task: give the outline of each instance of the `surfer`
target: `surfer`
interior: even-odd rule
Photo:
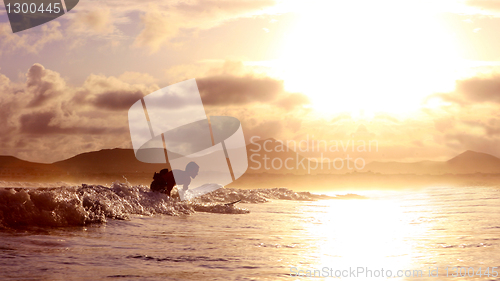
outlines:
[[[169,197],[171,192],[171,191],[176,184],[175,179],[172,172],[167,169],[162,169],[159,173],[155,173],[153,177],[153,182],[151,182],[150,189],[157,192],[166,193]]]
[[[155,173],[153,177],[154,181],[152,182],[150,187],[152,191],[156,191],[160,192],[165,193],[170,196],[171,191],[175,185],[183,185],[182,191],[186,191],[191,183],[191,179],[193,179],[198,175],[199,169],[199,165],[194,162],[189,162],[186,166],[185,171],[180,170],[176,170],[170,171],[166,169],[161,170],[160,173]]]

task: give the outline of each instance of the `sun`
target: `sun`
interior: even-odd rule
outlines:
[[[309,96],[315,109],[327,113],[345,112],[384,113],[405,114],[419,109],[424,98],[433,93],[453,90],[459,67],[458,51],[453,38],[440,19],[439,14],[432,12],[432,7],[425,2],[392,0],[378,1],[362,0],[360,1],[309,1],[308,7],[301,6],[300,18],[283,42],[281,55],[276,64],[279,74],[285,82],[285,86],[288,91],[301,92]]]

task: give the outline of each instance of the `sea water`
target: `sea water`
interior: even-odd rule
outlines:
[[[221,189],[190,202],[180,202],[162,194],[149,192],[147,188],[116,183],[109,186],[84,186],[7,188],[0,188],[0,279],[5,280],[319,280],[336,278],[354,280],[388,279],[397,280],[500,280],[494,272],[500,272],[500,191],[498,187],[431,187],[415,190],[359,192],[355,195],[336,192],[323,196],[307,193],[297,193],[287,189],[257,189],[251,190]],[[239,199],[243,201],[234,205],[223,205]]]

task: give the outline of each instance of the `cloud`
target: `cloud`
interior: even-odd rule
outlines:
[[[176,65],[166,70],[165,73],[171,83],[175,83],[196,77],[199,78],[203,77],[228,75],[231,76],[236,76],[255,75],[257,71],[254,71],[253,67],[244,65],[243,61],[219,60],[205,60],[190,64],[186,64]]]
[[[83,4],[78,5],[78,8],[67,14],[60,19],[51,21],[24,32],[13,34],[9,23],[4,23],[0,24],[0,54],[10,53],[18,51],[36,54],[43,50],[49,44],[53,42],[60,42],[60,45],[56,47],[66,50],[82,45],[89,39],[96,40],[96,36],[102,36],[107,35],[106,40],[106,44],[116,45],[118,41],[115,35],[121,35],[121,31],[117,29],[116,22],[120,20],[125,21],[118,15],[114,15],[109,8],[101,5],[96,9],[95,2],[89,5]],[[112,34],[116,38],[111,38]]]
[[[136,72],[126,71],[118,77],[118,79],[126,83],[133,84],[153,84],[157,83],[158,79],[155,78],[149,74]]]
[[[31,53],[37,53],[45,47],[49,43],[62,40],[64,37],[61,28],[61,24],[57,21],[53,21],[36,28],[38,32],[24,32],[21,34],[14,34],[9,24],[7,23],[0,24],[0,55],[18,50],[22,50]]]
[[[197,79],[198,87],[204,104],[220,106],[227,105],[246,105],[254,103],[271,103],[279,107],[289,110],[309,103],[308,97],[302,94],[294,93],[289,93],[284,90],[284,85],[282,80],[278,80],[268,77],[260,77],[249,75],[241,77],[230,75],[216,75]]]
[[[2,120],[2,126],[0,126],[0,143],[6,142],[10,140],[12,135],[16,129],[16,125],[11,118],[15,113],[19,107],[19,103],[14,95],[9,93],[15,93],[20,91],[21,89],[12,84],[10,80],[4,75],[0,74],[0,120]]]
[[[57,124],[53,124],[55,119],[58,118],[57,113],[48,111],[46,112],[38,112],[25,114],[20,117],[20,132],[24,134],[33,135],[60,134],[80,134],[84,135],[88,134],[93,135],[109,134],[124,133],[128,132],[125,127],[111,128],[104,126],[87,126],[89,127],[82,126],[62,127]]]
[[[197,0],[195,1],[187,1],[179,2],[175,7],[181,12],[189,16],[201,15],[205,15],[214,16],[243,14],[251,12],[265,8],[273,6],[276,4],[276,1],[270,0],[240,0],[236,1],[232,0]]]
[[[290,94],[284,95],[277,100],[274,104],[287,110],[291,110],[297,107],[299,107],[305,105],[310,104],[310,99],[306,96],[304,94],[296,93],[292,93]]]
[[[130,46],[144,48],[152,53],[159,51],[164,46],[180,46],[186,41],[197,35],[199,31],[211,29],[237,19],[262,15],[267,11],[277,13],[269,9],[277,5],[277,0],[179,0],[167,1],[153,0],[140,2],[128,0],[110,0],[106,1],[80,1],[78,7],[62,17],[25,32],[14,35],[8,23],[0,23],[0,55],[17,51],[21,53],[38,53],[51,42],[61,42],[55,49],[69,51],[78,48],[80,54],[86,51],[79,48],[90,46],[97,50],[110,48],[116,50],[118,46]]]
[[[475,86],[457,86],[457,91],[448,95],[462,101],[445,110],[433,108],[425,118],[407,119],[381,114],[368,121],[339,113],[336,118],[310,114],[307,97],[298,93],[288,93],[283,86],[283,81],[257,73],[240,62],[226,62],[217,66],[203,67],[196,73],[208,116],[234,116],[241,121],[246,138],[253,136],[300,141],[308,136],[323,140],[344,140],[376,138],[381,152],[361,156],[368,159],[381,160],[423,160],[419,158],[447,158],[468,149],[476,149],[484,144],[484,152],[497,153],[492,144],[500,140],[500,115],[498,111],[498,99],[492,98],[494,86],[480,87],[473,83],[484,84],[482,80],[497,81],[496,76],[463,80]],[[117,77],[92,74],[82,84],[72,85],[63,79],[60,74],[39,64],[35,64],[26,71],[26,80],[21,83],[14,83],[0,73],[0,118],[6,124],[0,127],[0,154],[14,154],[28,160],[48,162],[63,159],[85,151],[117,147],[130,147],[127,111],[130,105],[138,99],[159,89],[155,78],[143,73],[127,72]],[[477,88],[489,94],[477,96]],[[141,77],[146,78],[147,83],[141,83]]]
[[[248,120],[244,120],[242,125],[244,129],[245,137],[248,144],[250,139],[253,136],[259,136],[262,140],[270,138],[275,138],[281,134],[287,129],[283,125],[282,120],[278,119],[276,120],[253,120],[254,122]]]
[[[56,113],[52,112],[38,112],[34,113],[31,113],[20,116],[20,132],[30,134],[41,134],[60,133],[63,131],[60,127],[54,126],[50,126],[49,123],[56,117]]]
[[[251,103],[254,102],[268,102],[274,100],[280,94],[284,92],[283,81],[276,80],[266,77],[261,78],[252,76],[238,77],[226,75],[219,76],[214,76],[198,79],[197,82],[204,104],[209,105],[225,105],[234,104],[238,105]]]
[[[5,76],[0,74],[0,116],[2,122],[0,129],[0,154],[9,154],[33,161],[50,162],[63,159],[88,150],[119,147],[130,147],[130,136],[128,130],[128,121],[127,112],[130,105],[145,94],[158,89],[157,85],[137,84],[132,85],[114,77],[92,75],[79,87],[68,85],[59,73],[46,68],[40,64],[35,64],[27,70],[24,82],[14,83]]]
[[[148,10],[141,18],[144,28],[136,38],[134,42],[133,46],[138,47],[148,47],[151,53],[157,52],[161,46],[168,44],[173,44],[172,40],[180,35],[181,32],[195,32],[212,28],[233,19],[261,14],[263,9],[274,6],[276,2],[272,0],[240,0],[236,1],[222,0],[212,0],[204,1],[198,0],[196,1],[180,1],[170,6],[163,8],[154,5],[150,5]]]
[[[136,90],[138,91],[111,91],[103,93],[98,95],[92,100],[92,104],[96,107],[101,108],[115,110],[127,110],[138,100],[144,96],[143,92]]]
[[[73,99],[74,102],[90,105],[94,108],[98,109],[118,111],[125,111],[129,109],[131,105],[144,96],[157,90],[158,86],[154,85],[138,84],[131,85],[115,77],[106,77],[102,75],[97,75],[91,74],[84,83],[82,88],[78,90]],[[127,74],[128,78],[135,76],[139,77],[144,75],[138,74]]]
[[[128,130],[128,108],[139,99],[159,89],[155,83],[155,78],[143,73],[127,72],[117,77],[92,74],[80,85],[72,85],[67,83],[60,74],[37,63],[31,66],[26,73],[24,82],[14,83],[0,73],[0,117],[5,123],[0,129],[0,154],[12,154],[33,161],[50,162],[60,160],[90,150],[119,147],[130,147],[130,136]],[[246,132],[264,137],[271,137],[277,134],[297,132],[301,128],[302,120],[301,106],[307,102],[307,97],[296,93],[289,93],[283,89],[283,81],[244,71],[241,63],[227,63],[221,68],[212,68],[207,71],[207,75],[198,80],[208,116],[233,116],[241,120]],[[149,83],[136,83],[146,76]],[[227,74],[233,70],[240,75]]]
[[[26,86],[28,92],[32,93],[32,98],[27,107],[37,107],[42,105],[61,94],[61,92],[65,86],[65,83],[58,73],[45,69],[42,65],[38,64],[34,64],[28,71],[27,76]]]
[[[456,92],[464,97],[468,100],[474,102],[489,102],[500,103],[500,75],[496,74],[488,77],[475,77],[464,80],[457,81],[456,88]]]
[[[455,91],[448,93],[441,93],[432,96],[428,99],[439,98],[447,103],[434,108],[427,108],[425,111],[433,121],[435,132],[433,133],[435,141],[459,153],[468,150],[482,151],[488,153],[499,155],[500,149],[497,148],[500,141],[500,115],[497,113],[500,105],[500,75],[494,73],[487,75],[482,75],[461,80],[456,81]]]
[[[273,78],[268,76],[264,73],[260,73],[254,66],[247,66],[241,61],[212,61],[214,62],[199,63],[191,65],[182,65],[171,68],[167,71],[167,75],[175,82],[178,82],[195,77],[204,104],[210,106],[245,106],[253,104],[265,104],[290,111],[296,108],[299,108],[310,103],[309,99],[305,94],[287,92],[284,87],[284,81],[279,79]]]
[[[147,13],[141,17],[142,23],[144,24],[144,28],[134,41],[133,46],[138,47],[148,47],[152,53],[157,52],[162,45],[166,43],[170,39],[176,36],[180,26],[176,19],[174,19],[166,14],[158,11],[153,11],[148,13]]]
[[[68,26],[68,31],[72,33],[76,32],[79,33],[89,33],[89,35],[93,34],[94,35],[99,34],[103,35],[112,33],[116,31],[112,16],[109,8],[102,8],[100,9],[90,10],[76,13],[69,27]]]
[[[467,101],[460,95],[455,92],[451,93],[438,93],[427,96],[423,102],[424,105],[440,100],[446,103],[449,103],[459,105],[466,105]],[[432,110],[428,111],[432,113]],[[443,105],[442,102],[441,105]]]
[[[466,3],[466,5],[478,8],[494,11],[500,11],[500,1],[496,0],[467,0]]]
[[[448,116],[448,117],[441,118],[437,119],[434,120],[434,125],[437,131],[443,132],[454,129],[457,122],[456,118]]]
[[[447,106],[454,105],[463,108],[471,107],[471,106],[483,104],[500,104],[500,74],[491,74],[478,76],[456,81],[455,89],[453,92],[445,93],[437,93],[429,96],[424,100],[424,104],[431,103],[436,98],[448,104]],[[447,104],[441,104],[441,109],[445,108]]]
[[[455,133],[450,133],[445,135],[446,145],[457,150],[461,152],[468,150],[479,151],[496,155],[500,155],[500,147],[498,146],[499,138],[491,138],[478,135],[469,134],[464,132],[457,132]]]

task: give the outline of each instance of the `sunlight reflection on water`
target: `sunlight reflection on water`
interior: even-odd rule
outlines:
[[[430,278],[428,272],[438,267],[441,278],[446,274],[446,267],[462,266],[478,268],[482,266],[496,267],[500,259],[489,250],[498,246],[495,241],[499,231],[494,226],[499,226],[498,189],[474,187],[458,189],[437,187],[428,189],[402,192],[387,191],[369,192],[363,193],[370,199],[340,200],[325,200],[305,205],[302,211],[305,216],[301,223],[311,240],[311,246],[307,254],[309,259],[314,261],[307,269],[326,270],[347,270],[360,267],[376,270],[391,270],[393,277],[398,270],[422,270],[423,278]],[[394,279],[406,279],[403,277]]]

